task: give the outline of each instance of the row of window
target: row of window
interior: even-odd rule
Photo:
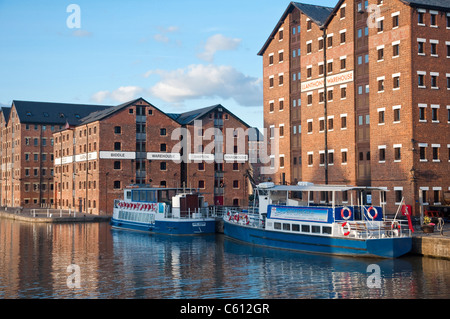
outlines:
[[[442,156],[440,152],[441,146],[440,144],[431,144],[432,162],[442,162],[440,156]],[[402,156],[402,144],[393,144],[394,162],[401,162]],[[427,152],[428,144],[424,143],[419,143],[419,153],[421,162],[428,162],[427,156]],[[386,145],[379,145],[378,148],[378,163],[386,163]],[[348,159],[348,149],[341,149],[341,164],[346,166]],[[314,152],[307,152],[307,163],[310,168],[314,165]],[[328,150],[328,165],[334,165],[335,159],[334,150]],[[319,151],[319,165],[322,166],[325,164],[325,151]],[[450,162],[450,144],[448,144],[446,152],[446,160]],[[363,161],[365,156],[364,152],[359,152],[359,161]],[[366,160],[370,160],[370,152],[367,152]],[[301,158],[299,158],[299,164],[301,164]],[[296,164],[296,159],[293,163]]]
[[[429,158],[428,152],[429,153],[430,151],[431,155],[432,162],[441,162],[441,157],[444,155],[441,152],[441,144],[433,144],[423,143],[419,143],[419,152],[420,162],[428,162]],[[448,160],[450,163],[450,144],[448,144],[446,154],[444,154],[447,158],[444,160]]]
[[[431,89],[440,89],[439,84],[438,86],[440,72],[430,72],[430,76],[429,81]],[[417,71],[418,81],[418,88],[424,89],[427,88],[427,79],[426,81],[427,72],[425,71]],[[444,87],[446,87],[448,91],[449,89],[450,91],[450,73],[446,73],[446,83]]]
[[[275,230],[279,230],[297,232],[307,233],[331,235],[332,231],[332,227],[328,226],[313,225],[303,224],[288,223],[274,222],[273,227]]]
[[[328,150],[328,152],[327,157],[324,150],[319,151],[319,166],[324,166],[327,159],[328,166],[329,165],[334,165],[335,161],[335,149],[330,149],[332,150]],[[348,149],[341,149],[341,164],[343,165],[347,165],[348,161]],[[311,151],[307,153],[307,163],[308,167],[312,167],[314,164],[314,153],[315,152]],[[299,164],[301,164],[301,158],[299,158]]]
[[[439,40],[431,39],[429,41],[430,45],[429,52],[430,52],[430,56],[435,57],[439,57],[439,49],[438,51]],[[418,48],[418,55],[422,56],[426,56],[426,52],[428,51],[426,48],[427,39],[423,38],[417,38]],[[450,59],[450,41],[446,41],[445,43],[446,49],[446,57]]]
[[[429,16],[427,16],[427,10],[425,9],[417,9],[417,15],[418,19],[417,22],[419,26],[426,26],[427,21],[429,22],[429,26],[435,28],[439,28],[438,21],[439,11],[434,10],[430,10],[429,12]],[[446,20],[445,24],[447,29],[450,29],[450,13],[446,13],[446,17],[445,15]]]

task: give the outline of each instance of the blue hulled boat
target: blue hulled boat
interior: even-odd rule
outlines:
[[[361,194],[367,194],[377,190],[381,192],[386,190],[370,187],[363,187],[320,185],[302,182],[294,186],[275,185],[271,183],[263,183],[257,186],[256,191],[258,206],[247,212],[228,211],[224,219],[224,234],[230,238],[249,243],[273,248],[294,250],[306,252],[340,255],[394,258],[401,256],[409,252],[412,247],[412,240],[411,231],[406,221],[397,219],[387,219],[384,214],[382,205],[378,206],[361,204],[353,205],[353,192],[357,195],[356,200],[362,203]],[[319,204],[314,204],[313,198],[323,199]],[[296,197],[308,198],[306,202],[300,200]],[[314,192],[320,196],[314,197]]]
[[[209,211],[204,201],[204,197],[194,191],[175,188],[159,188],[133,187],[124,190],[124,200],[115,200],[114,209],[111,224],[114,228],[118,228],[131,230],[174,235],[187,235],[208,234],[215,233],[215,218],[209,216]]]

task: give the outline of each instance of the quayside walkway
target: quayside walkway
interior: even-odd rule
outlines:
[[[100,215],[95,215],[77,212],[68,210],[52,209],[32,209],[10,208],[0,207],[0,218],[5,218],[28,222],[39,223],[55,223],[78,222],[109,222],[112,216]]]

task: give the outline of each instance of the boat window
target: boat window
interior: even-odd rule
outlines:
[[[292,227],[292,231],[294,231],[299,232],[300,230],[300,225],[296,224],[293,224]]]
[[[281,223],[275,222],[274,225],[274,229],[282,230],[281,229]]]
[[[126,199],[131,199],[131,191],[127,191],[126,194]]]
[[[303,225],[301,226],[302,232],[308,232],[309,234],[310,230],[310,226],[308,225]]]
[[[139,201],[139,191],[132,191],[132,201],[136,201],[135,202]]]
[[[290,230],[290,224],[288,224],[284,223],[283,226],[283,230],[291,231]]]
[[[332,232],[332,228],[327,226],[323,226],[322,229],[322,233],[325,234],[331,234]]]
[[[320,233],[320,226],[312,226],[312,233]]]

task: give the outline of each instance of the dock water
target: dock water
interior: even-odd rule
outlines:
[[[15,208],[0,208],[0,218],[6,218],[24,222],[39,223],[68,223],[109,222],[112,216],[100,215],[94,215],[64,210],[52,209],[25,209],[23,210]],[[450,259],[450,223],[446,223],[442,234],[437,229],[432,233],[425,233],[421,230],[416,229],[413,235],[413,242],[411,254],[421,255],[429,257]],[[216,233],[223,234],[224,224],[222,218],[216,218]]]

